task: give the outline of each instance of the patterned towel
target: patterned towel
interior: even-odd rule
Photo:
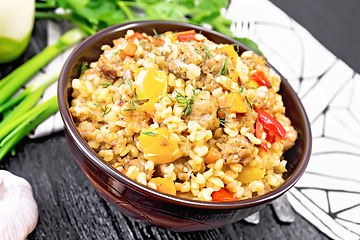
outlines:
[[[313,137],[313,150],[309,165],[304,175],[287,196],[294,209],[324,233],[334,239],[354,240],[360,238],[360,177],[359,173],[360,165],[360,109],[356,103],[360,103],[360,76],[344,63],[325,48],[308,32],[291,18],[267,0],[238,0],[232,2],[225,15],[233,21],[232,31],[239,37],[247,37],[254,40],[272,65],[276,67],[289,81],[300,97],[308,115],[311,125]]]
[[[360,103],[360,76],[349,67],[320,44],[310,33],[270,2],[266,0],[234,0],[223,14],[234,22],[231,29],[237,37],[248,37],[256,42],[271,64],[277,68],[289,81],[300,97],[307,112],[311,125],[313,137],[313,150],[310,162],[306,172],[296,186],[286,195],[295,210],[329,237],[334,239],[355,240],[360,238],[360,178],[358,173],[360,168],[360,108],[355,104]],[[38,127],[32,137],[43,136],[62,129],[62,123],[59,113],[50,118]],[[57,25],[50,22],[49,29],[49,44],[56,40],[64,31]],[[62,64],[72,50],[68,50],[52,62],[45,70],[50,70],[52,65]],[[57,93],[55,84],[45,92],[44,98],[49,98]]]

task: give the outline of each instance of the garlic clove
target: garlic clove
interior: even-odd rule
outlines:
[[[24,239],[35,229],[38,219],[38,211],[37,204],[33,196],[33,192],[29,183],[23,178],[16,176],[5,170],[0,170],[0,239],[5,240],[10,240]]]

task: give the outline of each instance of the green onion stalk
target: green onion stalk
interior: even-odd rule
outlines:
[[[50,99],[38,105],[35,111],[31,111],[31,114],[36,114],[34,115],[26,114],[21,120],[27,118],[27,121],[25,121],[18,126],[12,129],[14,130],[4,138],[0,143],[0,161],[8,152],[12,150],[14,146],[38,125],[46,119],[53,114],[58,111],[58,105],[56,95]]]
[[[61,36],[55,43],[44,48],[40,53],[36,55],[16,69],[0,81],[0,88],[2,93],[0,96],[0,106],[11,97],[25,82],[51,60],[67,48],[78,42],[86,36],[85,32],[78,28],[70,30]]]
[[[45,65],[64,50],[80,41],[88,35],[81,28],[74,28],[64,34],[53,44],[46,47],[38,54],[12,72],[0,81],[0,87],[1,91],[0,100],[0,114],[2,114],[2,119],[0,123],[0,160],[25,136],[43,121],[58,110],[58,105],[56,96],[40,104],[36,105],[48,86],[57,81],[60,73],[60,68],[49,70],[18,94],[13,96],[18,90],[22,86],[37,72]]]

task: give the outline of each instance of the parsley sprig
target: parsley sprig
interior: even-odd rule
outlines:
[[[36,18],[49,19],[54,19],[67,20],[79,26],[82,30],[91,35],[104,28],[117,24],[124,23],[130,21],[136,21],[148,19],[162,19],[166,18],[181,22],[187,22],[199,25],[203,23],[207,23],[211,25],[213,29],[231,37],[233,37],[237,40],[253,49],[261,55],[263,55],[256,44],[251,40],[247,38],[235,38],[230,29],[232,21],[224,17],[220,10],[228,7],[230,0],[204,1],[188,1],[184,0],[172,1],[148,0],[130,0],[126,1],[100,0],[43,0],[36,4],[37,10],[35,14]],[[58,8],[71,11],[64,13],[56,13]],[[145,13],[139,15],[139,11]],[[107,18],[103,16],[112,16]]]
[[[187,116],[191,114],[193,109],[192,106],[193,105],[195,101],[196,95],[198,95],[202,90],[196,93],[196,89],[194,88],[193,90],[192,88],[193,94],[192,98],[187,98],[176,90],[174,90],[176,94],[177,94],[175,98],[178,103],[180,104],[179,107],[183,107],[184,108],[182,112],[183,112],[184,116]]]

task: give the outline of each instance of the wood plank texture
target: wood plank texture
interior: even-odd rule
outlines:
[[[261,222],[257,225],[252,225],[242,221],[214,230],[185,233],[168,231],[124,216],[101,198],[74,160],[63,132],[59,132],[43,138],[32,140],[25,137],[15,148],[16,156],[7,155],[0,163],[0,169],[4,169],[24,178],[30,183],[34,191],[34,196],[38,204],[39,212],[39,219],[36,229],[28,236],[28,240],[57,239],[135,239],[178,240],[257,239],[312,239],[321,240],[329,239],[300,216],[296,214],[296,219],[294,223],[286,225],[277,222],[271,208],[267,207],[261,211]],[[36,21],[34,32],[27,52],[19,59],[13,63],[0,65],[0,78],[4,77],[9,72],[45,47],[46,39],[46,26],[45,21]]]

